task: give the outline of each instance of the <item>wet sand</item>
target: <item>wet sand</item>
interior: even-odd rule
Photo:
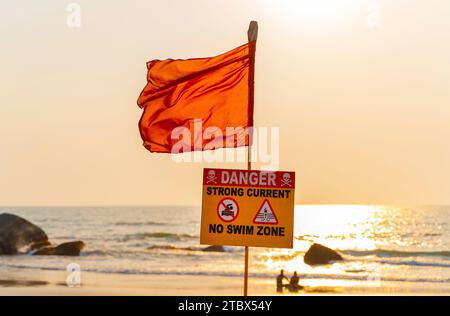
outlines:
[[[123,275],[86,272],[82,273],[80,287],[71,288],[66,285],[67,271],[21,271],[12,271],[0,278],[0,295],[67,295],[84,296],[91,295],[95,296],[110,295],[152,295],[197,296],[238,296],[242,295],[243,278],[237,277],[154,275]],[[331,285],[322,285],[314,280],[315,285],[308,285],[308,280],[304,281],[305,290],[298,293],[290,293],[286,291],[280,294],[275,292],[275,280],[255,278],[249,278],[249,295],[262,296],[269,295],[365,295],[369,294],[378,295],[413,295],[418,293],[410,288],[405,284],[391,284],[381,287],[361,286],[361,284],[342,286],[331,284],[334,282],[327,282]],[[424,288],[419,294],[426,295],[433,295],[446,294]]]

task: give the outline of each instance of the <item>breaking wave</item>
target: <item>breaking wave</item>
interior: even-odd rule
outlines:
[[[148,221],[144,222],[118,222],[114,224],[117,226],[167,226],[167,223],[158,222],[152,221]]]
[[[450,251],[429,251],[431,252],[423,251],[400,251],[394,250],[376,249],[374,250],[339,250],[341,253],[357,257],[369,256],[373,255],[378,257],[387,258],[402,257],[400,258],[411,257],[438,257],[450,260]]]
[[[145,232],[143,233],[138,233],[126,235],[121,238],[121,241],[138,240],[142,240],[151,238],[164,239],[178,240],[187,239],[195,239],[199,238],[199,236],[187,234],[179,234],[168,232]]]

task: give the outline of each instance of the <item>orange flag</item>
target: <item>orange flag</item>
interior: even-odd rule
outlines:
[[[216,57],[181,60],[154,60],[147,63],[148,72],[146,85],[138,98],[138,104],[144,111],[139,123],[140,133],[146,147],[149,151],[162,153],[181,152],[229,147],[249,146],[249,131],[253,124],[253,86],[254,60],[256,41],[252,41]]]

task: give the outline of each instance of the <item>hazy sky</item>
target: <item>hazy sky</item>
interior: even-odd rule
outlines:
[[[216,55],[245,43],[247,26],[251,18],[259,21],[260,29],[257,47],[255,117],[256,125],[281,127],[280,168],[297,172],[297,203],[375,203],[450,204],[450,0],[337,1],[333,0],[284,1],[202,0],[126,0],[81,0],[81,28],[69,28],[66,24],[68,1],[35,1],[16,0],[0,2],[1,61],[0,84],[0,205],[99,205],[201,204],[201,169],[206,166],[245,167],[241,164],[174,163],[169,155],[151,154],[143,148],[137,126],[141,111],[135,102],[146,81],[146,62],[152,59],[201,57]],[[381,8],[381,16],[376,12],[377,2]]]

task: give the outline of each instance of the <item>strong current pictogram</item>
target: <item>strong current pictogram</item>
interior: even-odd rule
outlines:
[[[271,205],[270,204],[269,200],[265,199],[254,218],[253,222],[256,224],[271,224],[275,225],[278,224],[278,220],[274,211]]]

